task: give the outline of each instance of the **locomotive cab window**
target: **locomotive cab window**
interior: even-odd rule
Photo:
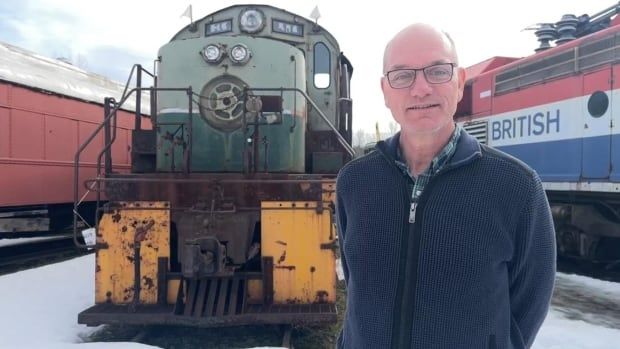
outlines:
[[[327,46],[323,42],[319,42],[314,45],[314,63],[313,78],[315,87],[320,89],[324,89],[329,87],[330,83],[330,52]]]

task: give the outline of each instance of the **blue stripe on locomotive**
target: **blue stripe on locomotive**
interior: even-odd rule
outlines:
[[[620,164],[620,134],[610,136],[601,136],[524,144],[501,146],[495,147],[518,158],[525,162],[536,170],[543,181],[550,182],[567,181],[571,182],[586,181],[620,181],[620,168],[616,165]]]

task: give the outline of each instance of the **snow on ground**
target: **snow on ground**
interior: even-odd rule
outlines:
[[[134,343],[82,343],[85,338],[98,329],[77,324],[77,314],[93,304],[94,286],[94,255],[89,255],[65,262],[8,275],[0,276],[0,289],[2,293],[0,300],[0,348],[39,348],[134,349],[155,348],[151,346]],[[571,316],[567,318],[566,308],[570,303],[552,308],[534,344],[533,349],[616,349],[620,347],[620,329],[596,324],[591,313],[582,320],[575,320],[575,313],[580,309],[573,309]],[[580,276],[558,273],[558,281],[564,285],[568,285],[582,294],[585,303],[589,297],[602,296],[620,302],[620,284],[602,281]]]
[[[42,237],[24,238],[4,239],[0,239],[0,247],[22,244],[36,242],[48,240],[58,239],[60,237],[56,236],[53,236],[49,237]]]
[[[342,267],[341,259],[339,257],[336,261],[336,272],[338,280],[342,281],[343,279],[344,281],[344,273]]]
[[[576,288],[584,289],[592,291],[595,290],[598,295],[602,295],[616,297],[620,302],[620,286],[618,283],[614,282],[595,279],[584,276],[571,274],[570,275],[559,273],[557,275],[557,281],[572,285]]]
[[[557,274],[554,294],[552,305],[555,310],[562,313],[563,318],[575,320],[582,320],[593,325],[601,326],[613,329],[620,329],[620,294],[617,283],[605,281],[575,275]]]
[[[77,314],[94,303],[94,254],[65,262],[2,276],[0,276],[0,289],[2,293],[0,300],[0,329],[4,332],[0,337],[0,348],[72,348],[84,338],[97,329],[77,324]],[[86,345],[79,345],[89,349],[110,348],[126,349],[133,348],[149,348],[149,346],[131,343],[93,343]]]
[[[569,320],[563,317],[561,312],[552,309],[548,315],[531,349],[618,349],[620,346],[620,330],[616,329],[611,329],[604,327],[592,325],[580,320]],[[618,287],[618,293],[620,293],[620,287]]]

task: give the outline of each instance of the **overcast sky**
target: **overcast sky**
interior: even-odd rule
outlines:
[[[385,132],[392,117],[384,106],[379,83],[382,54],[385,43],[400,29],[410,23],[420,21],[432,23],[449,32],[456,43],[462,66],[468,66],[493,56],[510,56],[521,57],[531,54],[538,44],[532,31],[521,31],[534,23],[558,21],[563,14],[595,14],[615,4],[609,0],[597,0],[564,2],[533,0],[507,1],[502,0],[490,1],[475,0],[465,1],[397,1],[393,0],[371,1],[299,0],[291,1],[267,0],[262,2],[307,17],[317,4],[321,15],[319,23],[334,35],[339,42],[342,50],[354,66],[352,89],[354,104],[354,128],[373,129],[376,121]],[[51,57],[64,57],[89,70],[119,81],[126,81],[131,65],[138,62],[150,68],[159,48],[188,23],[189,19],[180,17],[190,1],[126,0],[87,1],[81,0],[0,0],[0,40]],[[253,1],[202,0],[192,2],[194,19],[199,19],[221,8],[240,3],[257,3]]]

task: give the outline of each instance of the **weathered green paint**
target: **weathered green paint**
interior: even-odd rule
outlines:
[[[212,96],[213,81],[223,81],[219,86],[230,86],[242,83],[251,88],[266,88],[295,87],[305,91],[306,81],[306,66],[303,53],[295,47],[285,43],[263,38],[219,36],[173,41],[160,48],[159,87],[192,87],[194,92],[193,103],[191,172],[239,172],[243,170],[243,145],[245,141],[243,128],[214,127],[212,114],[206,111],[200,112],[199,102],[211,109],[207,97]],[[286,91],[283,96],[282,124],[267,124],[259,126],[259,171],[263,171],[266,157],[269,172],[304,172],[305,162],[305,134],[307,113],[306,102],[300,94]],[[159,92],[158,97],[158,132],[157,171],[180,171],[184,170],[183,143],[179,140],[173,143],[163,138],[166,132],[173,133],[179,126],[170,123],[183,124],[183,140],[189,145],[188,96],[179,92]],[[200,52],[205,46],[212,43],[230,47],[239,43],[245,44],[253,55],[246,65],[234,65],[227,56],[217,65],[206,63]],[[218,92],[219,103],[214,107],[229,117],[233,108],[224,108],[222,95],[226,97],[232,106],[242,98],[235,99],[233,92],[229,95]],[[246,136],[254,133],[254,126],[248,126]],[[203,96],[199,96],[206,85],[208,91]],[[281,94],[272,92],[256,92],[256,94]],[[267,141],[266,153],[263,139]]]
[[[230,132],[217,132],[204,123],[198,115],[194,114],[194,123],[193,128],[195,133],[193,151],[190,164],[192,172],[243,172],[243,162],[242,157],[244,137],[241,130]],[[293,129],[294,117],[289,114],[285,114],[281,125],[265,125],[259,126],[260,138],[266,137],[269,142],[265,153],[265,144],[259,141],[259,160],[258,171],[264,171],[265,154],[267,154],[267,168],[269,172],[302,172],[304,168],[304,148],[298,140],[303,139],[304,126],[296,125]],[[161,134],[174,128],[170,126],[161,126],[158,136],[157,165],[159,171],[170,172],[178,172],[183,171],[183,150],[181,145],[177,142],[174,147],[169,141],[162,140]],[[167,122],[187,119],[187,113],[164,113],[157,118],[159,122]],[[280,132],[284,129],[294,131],[287,134]],[[199,136],[208,133],[209,137]],[[300,117],[295,117],[299,124]]]
[[[159,114],[157,119],[158,125],[156,131],[156,170],[162,172],[180,172],[184,170],[184,144],[186,148],[189,143],[188,127],[185,125],[188,118],[188,113],[171,113],[167,114]]]
[[[233,24],[230,32],[221,34],[217,37],[235,37],[247,35],[241,31],[238,24],[240,13],[249,8],[258,8],[265,16],[265,25],[263,29],[251,36],[258,38],[266,38],[287,42],[305,53],[306,63],[305,67],[307,80],[305,84],[306,91],[311,98],[335,127],[340,127],[337,115],[337,106],[340,84],[339,77],[341,73],[338,62],[341,50],[337,40],[324,28],[315,22],[295,14],[276,7],[265,5],[233,5],[210,14],[200,19],[195,20],[193,27],[189,25],[178,32],[170,41],[185,41],[189,39],[204,38],[206,29],[210,24],[232,19]],[[318,42],[323,42],[330,50],[331,62],[330,86],[325,89],[319,89],[314,86],[314,45]],[[274,19],[291,23],[295,23],[303,26],[303,36],[287,35],[273,31],[271,27]],[[328,126],[314,109],[309,109],[307,117],[307,127],[314,131],[326,131],[331,130]]]

